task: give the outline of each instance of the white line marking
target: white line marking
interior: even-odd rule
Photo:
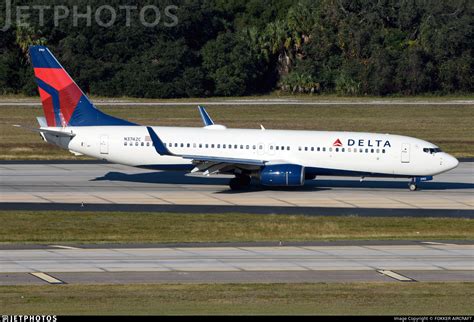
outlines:
[[[451,246],[455,246],[456,244],[441,243],[437,242],[420,242],[423,244],[436,245]]]
[[[377,270],[377,272],[397,280],[406,282],[410,282],[414,281],[413,279],[406,277],[390,270]]]
[[[39,272],[35,272],[30,274],[45,281],[51,284],[63,284],[65,283],[45,273]]]
[[[70,246],[54,245],[50,245],[50,247],[53,247],[63,249],[67,249],[76,250],[81,248],[79,248]]]

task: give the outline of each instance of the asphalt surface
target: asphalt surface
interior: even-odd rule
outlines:
[[[217,176],[205,177],[200,174],[191,175],[180,172],[164,172],[139,169],[120,165],[104,163],[22,163],[2,162],[0,166],[0,209],[41,210],[138,211],[203,212],[230,212],[287,214],[393,216],[444,216],[473,218],[474,214],[474,162],[462,162],[456,169],[436,177],[433,181],[420,184],[420,191],[410,192],[407,187],[407,181],[398,179],[375,179],[369,178],[362,182],[357,178],[333,177],[319,177],[300,188],[264,189],[255,185],[248,190],[236,192],[228,190],[229,176]]]
[[[0,285],[82,283],[234,283],[269,282],[374,282],[381,281],[404,282],[431,281],[474,281],[474,244],[432,243],[420,244],[336,246],[286,246],[264,247],[191,247],[157,248],[77,248],[69,246],[54,245],[41,249],[14,249],[0,250]]]

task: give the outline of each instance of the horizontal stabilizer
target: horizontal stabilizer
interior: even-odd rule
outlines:
[[[73,137],[76,135],[71,131],[69,132],[57,130],[53,130],[40,128],[33,128],[20,125],[13,125],[13,126],[31,131],[45,134],[49,134],[57,136],[68,137]]]

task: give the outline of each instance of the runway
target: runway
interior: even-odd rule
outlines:
[[[254,185],[250,190],[239,192],[230,191],[227,185],[230,176],[217,176],[205,177],[200,174],[191,175],[179,172],[164,172],[147,170],[106,163],[53,163],[4,162],[0,164],[0,188],[1,198],[0,209],[61,209],[76,210],[163,211],[285,213],[363,215],[455,216],[472,218],[474,214],[474,162],[463,162],[455,169],[445,174],[435,177],[434,181],[422,183],[420,191],[410,192],[407,188],[407,181],[398,179],[367,179],[361,183],[357,178],[333,177],[319,177],[300,188],[263,189]]]
[[[228,283],[273,282],[378,282],[457,281],[474,281],[474,245],[468,244],[421,243],[404,245],[395,243],[394,245],[318,246],[236,247],[191,247],[157,248],[84,248],[56,245],[40,249],[0,249],[0,285],[25,284],[102,283]]]

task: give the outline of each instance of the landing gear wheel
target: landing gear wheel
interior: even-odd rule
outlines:
[[[242,175],[238,177],[237,177],[239,181],[242,186],[247,187],[250,185],[251,181],[251,177],[246,175]]]
[[[235,177],[237,178],[232,178],[229,183],[229,186],[231,190],[238,190],[242,189],[242,186],[239,180],[239,178]]]
[[[234,178],[230,180],[229,185],[232,191],[233,190],[243,190],[241,189],[246,188],[250,185],[251,181],[251,177],[246,175],[239,175]]]
[[[412,191],[416,191],[417,189],[417,185],[414,183],[409,183],[409,190]]]

